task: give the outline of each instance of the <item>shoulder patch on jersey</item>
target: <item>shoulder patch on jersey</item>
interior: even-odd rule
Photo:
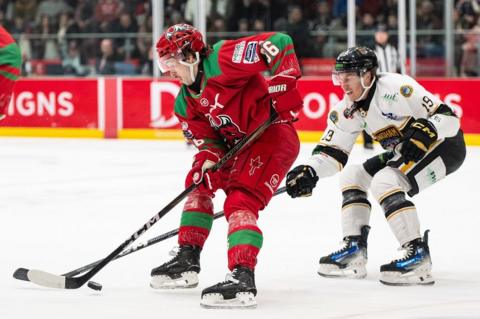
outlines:
[[[409,85],[402,85],[400,88],[400,94],[403,96],[408,98],[409,97],[413,94],[413,87]]]
[[[241,63],[245,47],[246,41],[242,41],[242,42],[236,44],[232,56],[232,62],[237,63]]]
[[[259,62],[259,57],[257,53],[257,51],[258,41],[250,41],[252,42],[248,42],[245,52],[243,63],[248,63],[248,64],[257,62],[258,60]]]
[[[329,115],[329,118],[334,124],[337,123],[339,118],[338,119],[338,115],[337,111],[331,111]]]

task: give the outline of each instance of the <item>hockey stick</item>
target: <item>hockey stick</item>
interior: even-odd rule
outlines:
[[[156,244],[167,239],[171,238],[175,236],[179,233],[179,228],[177,228],[168,232],[153,238],[152,238],[145,242],[134,246],[124,251],[113,259],[114,260],[124,257],[130,254],[151,246]],[[76,276],[92,268],[98,264],[103,260],[101,259],[61,275],[67,277],[71,277]],[[16,279],[25,281],[29,281],[28,274],[29,270],[24,268],[19,268],[14,272],[13,277]],[[281,187],[275,192],[274,196],[281,194],[286,192],[286,187]],[[213,219],[215,220],[219,218],[224,216],[224,212],[221,211],[214,214]]]
[[[54,288],[67,289],[76,289],[82,286],[109,263],[114,259],[127,247],[131,244],[170,211],[190,193],[198,186],[193,183],[183,191],[160,211],[155,215],[146,223],[106,257],[84,275],[77,277],[69,277],[62,275],[57,275],[40,270],[32,269],[27,271],[26,275],[29,281],[42,286]],[[224,155],[210,170],[214,172],[221,168],[225,163],[241,151],[251,142],[263,133],[277,118],[276,112],[272,111],[268,120],[255,129],[252,133],[241,140]]]

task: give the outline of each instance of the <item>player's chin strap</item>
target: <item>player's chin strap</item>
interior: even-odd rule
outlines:
[[[360,101],[365,98],[365,97],[369,90],[373,85],[375,83],[376,77],[377,76],[374,76],[372,81],[370,85],[368,86],[365,85],[363,77],[364,74],[363,73],[360,77],[360,81],[363,89],[362,95],[357,99],[354,101],[356,102]]]
[[[190,63],[183,61],[179,61],[179,63],[185,66],[189,67],[190,73],[191,78],[193,82],[195,82],[195,78],[194,67],[195,65],[199,64],[200,61],[199,52],[195,52],[195,55],[196,59],[194,62]]]

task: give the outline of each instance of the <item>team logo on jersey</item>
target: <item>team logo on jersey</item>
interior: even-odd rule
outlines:
[[[213,117],[210,113],[204,114],[208,119],[210,123],[211,127],[213,127],[223,138],[225,142],[229,145],[235,145],[239,141],[246,135],[245,132],[241,131],[239,127],[229,116],[224,114]]]
[[[263,164],[260,160],[260,156],[257,156],[257,157],[253,159],[252,157],[250,160],[250,165],[249,176],[253,176],[255,172],[256,169],[260,168]]]
[[[234,50],[232,57],[232,62],[237,63],[241,63],[245,47],[245,41],[243,41],[241,42],[236,44]]]
[[[259,61],[259,57],[257,53],[258,42],[256,41],[250,41],[252,42],[248,42],[245,52],[245,57],[244,55],[243,63],[251,64]]]
[[[398,98],[398,93],[390,94],[388,93],[384,93],[386,94],[382,97],[388,104],[392,104],[394,102],[398,102],[397,96]]]
[[[374,139],[378,141],[384,149],[389,150],[393,150],[395,146],[399,143],[401,136],[402,138],[402,134],[395,125],[390,125],[374,133],[373,134]]]
[[[215,95],[214,104],[210,105],[209,113],[210,113],[218,108],[223,109],[224,107],[224,105],[218,102],[220,93],[218,93]],[[208,101],[207,99],[207,103],[209,103]]]
[[[338,115],[337,111],[332,111],[331,113],[330,111],[329,118],[333,123],[337,123],[338,121]]]
[[[209,102],[208,99],[204,98],[201,98],[200,103],[201,106],[205,107],[209,106]]]
[[[400,87],[400,91],[401,95],[408,98],[409,97],[413,94],[413,87],[409,85],[404,85]]]

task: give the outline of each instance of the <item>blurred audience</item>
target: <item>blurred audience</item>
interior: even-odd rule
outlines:
[[[75,67],[75,73],[95,72],[100,57],[105,55],[105,46],[113,48],[114,63],[103,63],[102,72],[122,72],[126,74],[151,74],[151,67],[146,67],[151,55],[152,9],[152,0],[0,0],[0,24],[12,33],[19,43],[30,67],[25,67],[25,71],[49,70],[37,65],[44,63],[55,63],[63,67],[69,74],[73,72],[71,68],[67,71],[65,65],[72,65],[72,56],[80,56],[82,68]],[[207,28],[209,45],[227,37],[239,37],[259,32],[276,30],[289,33],[293,37],[299,58],[331,58],[342,52],[347,44],[347,0],[206,0],[204,10],[207,16]],[[479,63],[480,0],[455,0],[453,15],[455,30],[455,63],[457,74],[464,76],[476,76],[480,74]],[[417,36],[417,52],[420,59],[441,59],[445,56],[444,42],[445,38],[441,31],[444,27],[444,0],[416,0],[417,28],[423,32]],[[391,32],[388,42],[396,44],[398,27],[397,12],[398,0],[356,0],[357,43],[373,47],[374,26],[383,23]],[[193,23],[197,0],[164,0],[165,26],[182,22]],[[112,43],[102,41],[107,38]]]

